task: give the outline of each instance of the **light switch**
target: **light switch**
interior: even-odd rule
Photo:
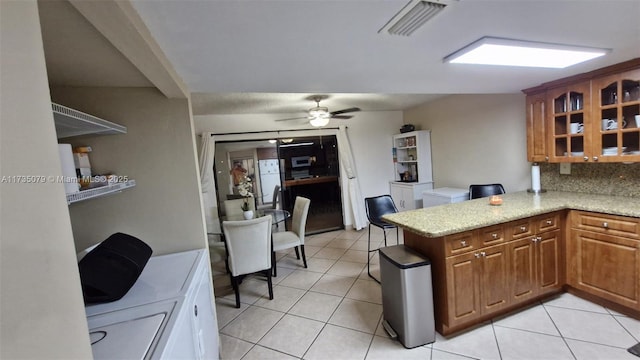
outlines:
[[[560,163],[560,174],[565,175],[570,175],[571,173],[571,163]]]

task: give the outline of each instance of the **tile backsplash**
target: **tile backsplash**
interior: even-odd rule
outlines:
[[[566,191],[596,194],[601,194],[634,197],[640,197],[640,163],[623,164],[621,163],[600,163],[596,164],[590,163],[571,163],[571,175],[561,175],[559,171],[559,164],[540,163],[541,177],[541,185],[543,189],[559,191]]]

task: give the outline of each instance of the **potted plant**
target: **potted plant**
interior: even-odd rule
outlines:
[[[245,219],[249,219],[253,218],[253,212],[250,208],[249,201],[252,201],[253,194],[252,191],[252,186],[251,179],[245,176],[242,181],[241,180],[237,186],[238,194],[244,197],[244,200],[241,206],[243,213]]]

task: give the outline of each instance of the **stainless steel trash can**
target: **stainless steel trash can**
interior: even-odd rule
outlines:
[[[430,260],[404,245],[398,245],[380,248],[379,253],[384,325],[391,334],[396,333],[399,340],[407,349],[435,342],[435,332]]]

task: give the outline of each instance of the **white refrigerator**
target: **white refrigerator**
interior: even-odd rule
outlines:
[[[273,199],[273,192],[276,185],[280,185],[280,171],[279,160],[275,159],[269,160],[259,160],[258,162],[262,199],[262,204],[271,203]]]

